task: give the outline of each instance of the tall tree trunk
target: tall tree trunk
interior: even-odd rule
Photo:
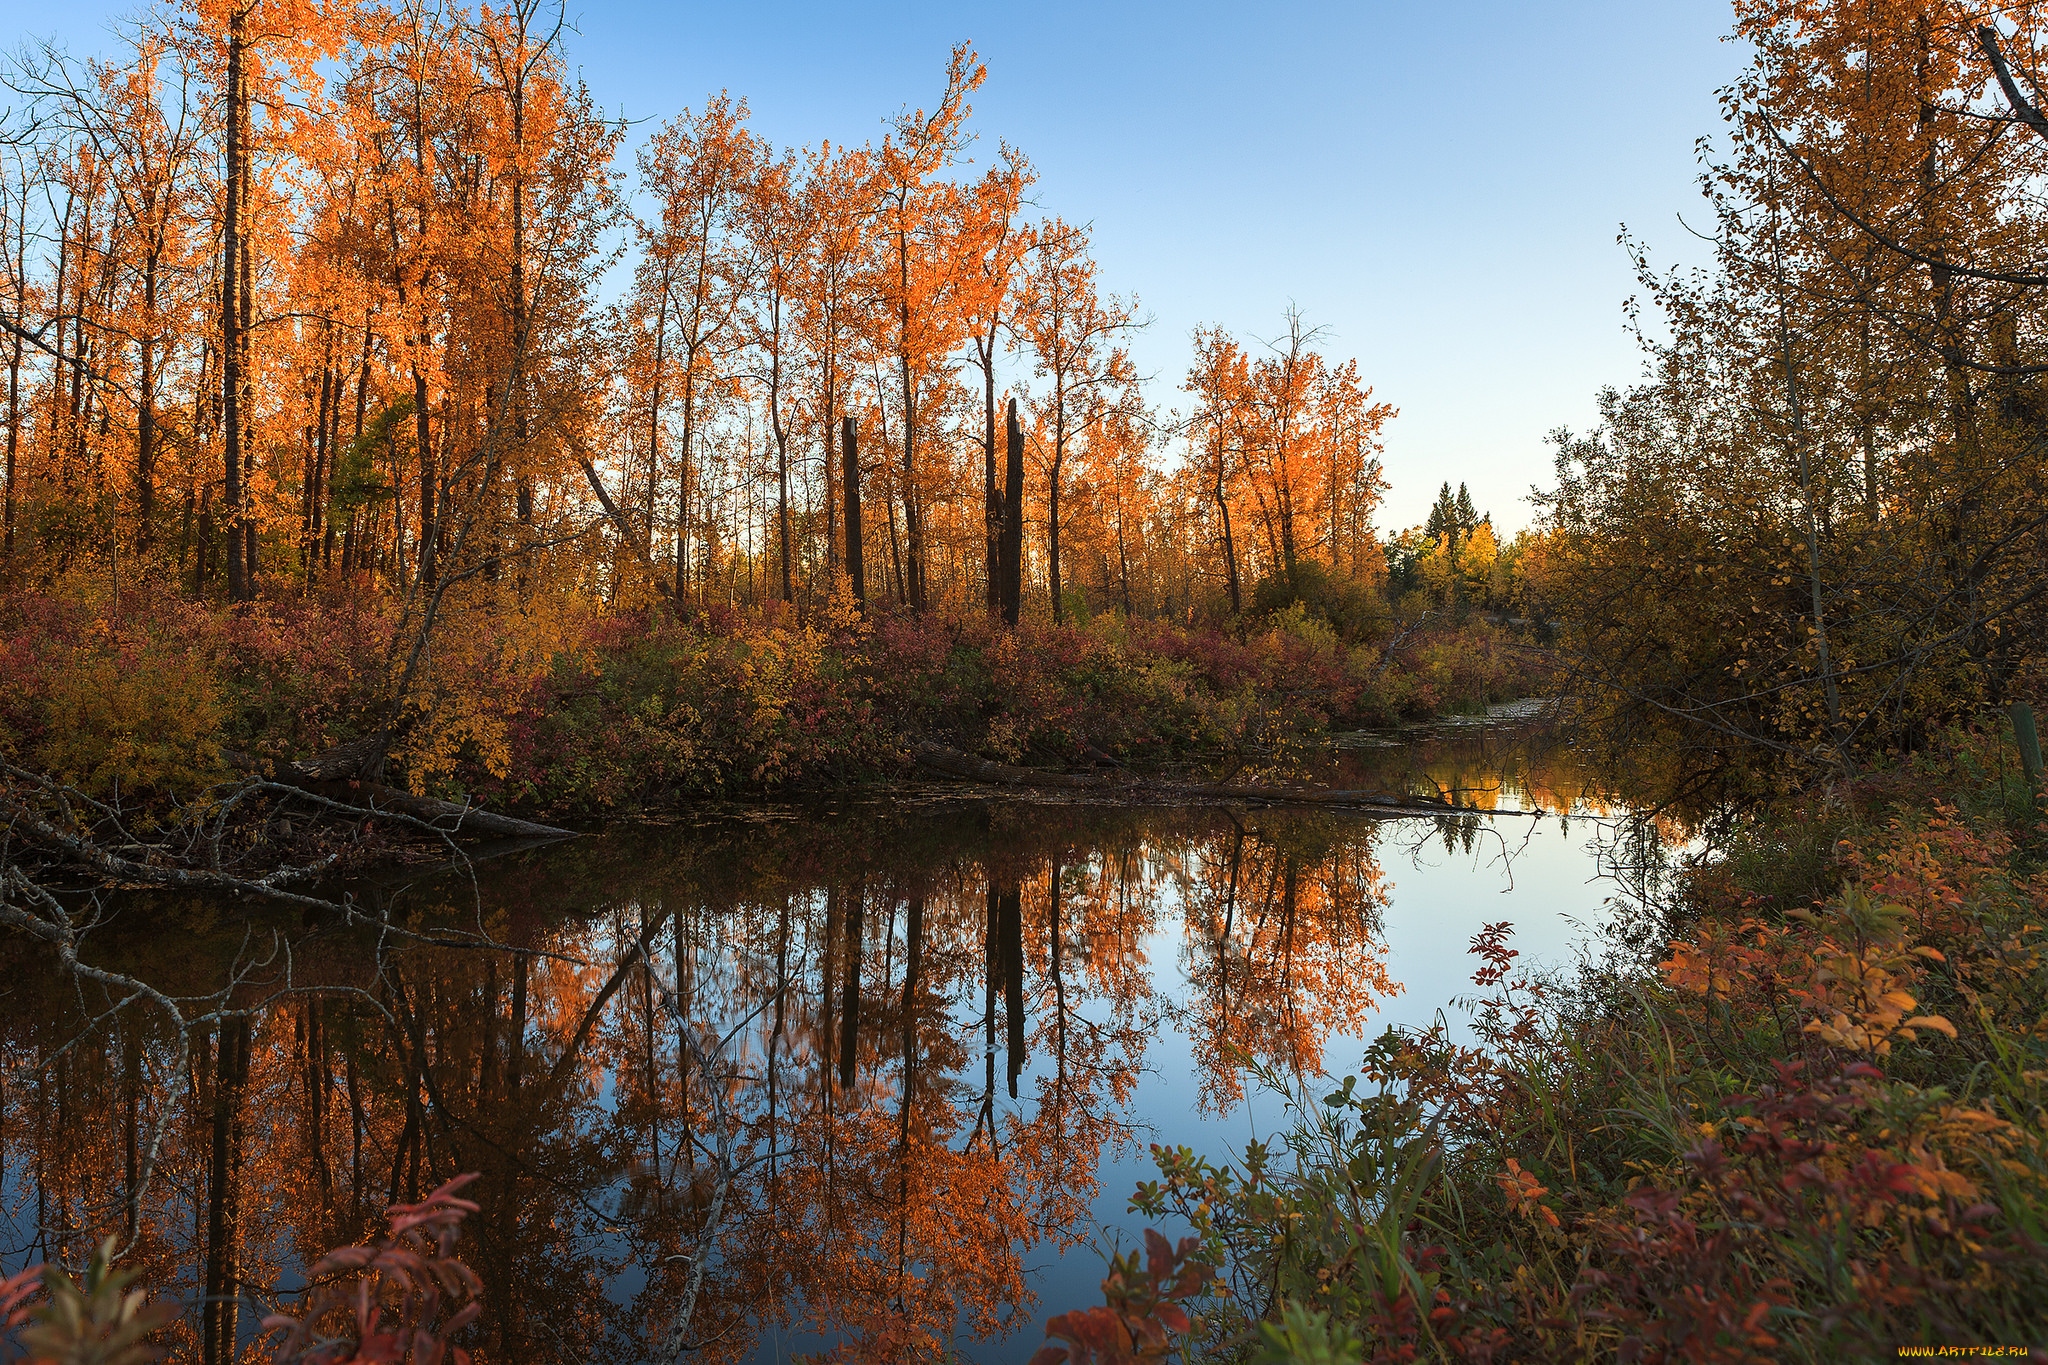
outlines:
[[[13,329],[9,363],[4,526],[0,526],[0,552],[11,558],[15,550],[20,468],[18,459],[21,418],[20,374],[24,353],[23,329],[26,325],[26,212],[13,215],[16,238],[12,272],[15,284]],[[26,208],[27,184],[24,178],[23,203]]]
[[[907,1262],[907,1226],[910,1197],[911,1145],[910,1136],[911,1118],[916,1092],[917,1050],[917,1001],[921,980],[924,897],[914,895],[909,900],[907,934],[907,964],[902,1000],[902,1029],[901,1046],[903,1074],[899,1107],[897,1140],[898,1182],[898,1312],[903,1309]]]
[[[21,412],[20,407],[20,373],[23,355],[23,343],[20,333],[16,331],[10,353],[8,391],[8,429],[6,449],[6,485],[4,519],[4,542],[0,542],[0,549],[11,558],[15,549],[19,472],[18,456]]]
[[[155,323],[159,247],[152,245],[145,265],[143,287],[144,334],[138,339],[136,493],[138,525],[136,543],[138,550],[146,551],[151,544],[155,502],[154,466],[156,453],[155,386],[156,341],[153,331]]]
[[[431,443],[430,420],[427,407],[428,386],[424,372],[415,364],[412,373],[414,388],[414,409],[419,511],[420,516],[417,579],[424,589],[438,577],[438,522],[436,462]],[[423,318],[421,327],[415,344],[422,349],[428,343]]]
[[[836,1055],[835,1047],[837,1012],[835,1005],[836,974],[841,943],[839,930],[844,893],[840,888],[827,886],[823,940],[824,946],[819,977],[820,1000],[818,1013],[820,1044],[817,1053],[819,1064],[819,1086],[821,1099],[829,1101]]]
[[[358,1067],[358,1029],[356,1017],[351,1015],[345,1057],[344,1081],[351,1119],[351,1215],[350,1226],[359,1236],[363,1232],[363,1205],[363,1142],[366,1116],[363,1108]]]
[[[252,214],[252,180],[250,76],[246,48],[238,70],[239,84],[240,155],[238,168],[240,217],[238,227],[241,240],[236,262],[238,280],[236,341],[239,352],[239,409],[243,499],[238,508],[242,538],[244,592],[253,599],[259,574],[257,523],[248,496],[256,464],[255,419],[255,380],[253,360],[253,253],[250,226]],[[237,16],[244,24],[254,8],[253,2]]]
[[[900,605],[908,601],[904,573],[904,567],[895,511],[895,499],[885,487],[885,509],[887,520],[891,566],[893,570],[896,602]]]
[[[684,419],[682,436],[681,465],[678,481],[678,517],[676,531],[675,599],[679,611],[683,603],[687,579],[688,513],[689,479],[694,437],[694,349],[686,354],[686,371],[684,385]]]
[[[515,493],[514,516],[523,528],[532,522],[533,490],[527,467],[530,426],[527,364],[531,324],[528,304],[525,255],[525,83],[528,66],[527,40],[523,17],[517,52],[516,75],[509,90],[513,127],[513,162],[511,183],[511,280],[512,372],[510,380],[514,446],[511,462]],[[522,15],[526,12],[515,5],[513,14]],[[526,581],[522,566],[520,582]]]
[[[898,564],[899,594],[915,612],[922,612],[926,605],[924,577],[924,536],[916,494],[916,464],[917,419],[914,386],[908,348],[909,307],[907,287],[907,254],[899,233],[899,256],[902,263],[899,360],[903,407],[903,485],[901,495],[905,516],[906,563]],[[892,556],[895,546],[892,505],[891,518]]]
[[[668,299],[667,280],[664,274],[664,285],[657,307],[654,354],[649,396],[649,427],[648,436],[649,470],[645,527],[649,563],[654,559],[655,508],[658,495],[662,396],[662,369],[665,359],[666,319]],[[627,481],[621,492],[630,498],[630,476],[622,475]]]
[[[1126,618],[1134,615],[1133,599],[1125,534],[1125,523],[1123,507],[1119,498],[1116,525],[1116,539],[1118,551],[1118,565],[1121,582],[1121,592]]]
[[[776,337],[771,369],[769,412],[773,437],[777,448],[778,499],[777,514],[780,546],[781,600],[786,604],[793,602],[793,578],[789,494],[789,476],[788,431],[780,416],[779,399],[781,374],[780,321],[780,298],[776,303]]]
[[[337,379],[333,365],[334,347],[332,320],[325,325],[326,336],[310,468],[306,482],[304,500],[302,554],[308,586],[314,581],[317,568],[317,546],[323,525],[328,472],[331,456],[328,446],[333,414],[339,398]]]
[[[1060,558],[1060,456],[1056,454],[1052,463],[1048,479],[1048,576],[1054,623],[1061,624],[1064,620]]]
[[[836,358],[829,345],[821,358],[823,393],[823,419],[821,429],[823,451],[826,567],[828,575],[841,564],[841,556],[838,541],[838,453],[835,448],[838,431],[835,380]]]
[[[986,609],[990,617],[1001,617],[1004,611],[1004,579],[1003,539],[1006,523],[1005,501],[1006,485],[999,483],[996,455],[996,408],[993,360],[996,328],[992,322],[985,346],[980,347],[984,379],[985,455],[984,476],[985,490],[984,509]]]
[[[229,597],[246,601],[250,594],[243,555],[243,423],[242,418],[244,353],[240,336],[240,254],[245,250],[242,166],[248,155],[243,140],[243,104],[246,97],[242,82],[248,9],[239,5],[231,14],[227,49],[225,137],[226,153],[221,312],[222,414],[224,445],[224,511],[229,523],[227,571]]]
[[[1019,421],[1016,398],[1011,398],[1007,405],[1006,438],[1007,443],[1005,477],[1002,499],[1003,522],[1000,548],[1002,585],[1001,610],[1004,622],[1013,628],[1019,624],[1022,596],[1024,450],[1024,440]]]
[[[863,534],[861,504],[861,481],[858,458],[857,426],[855,416],[847,415],[842,419],[841,450],[843,461],[844,514],[846,547],[845,564],[852,595],[859,609],[865,614],[866,604]]]
[[[326,471],[321,491],[323,538],[321,555],[323,571],[333,567],[334,549],[338,534],[332,515],[340,485],[339,474],[342,454],[347,450],[342,444],[342,402],[346,384],[346,371],[338,366],[334,372],[333,393],[326,443]]]
[[[1213,496],[1220,514],[1228,591],[1233,615],[1243,615],[1241,582],[1235,552],[1234,538],[1226,489],[1223,442],[1220,432],[1217,439],[1215,478],[1213,488]]]

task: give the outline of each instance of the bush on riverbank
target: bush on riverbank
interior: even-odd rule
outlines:
[[[1352,646],[1298,607],[1231,631],[1101,614],[1085,624],[1028,623],[1008,633],[978,614],[861,618],[845,609],[814,618],[715,610],[682,622],[661,608],[551,626],[544,650],[447,633],[435,643],[430,706],[415,711],[392,756],[397,775],[420,790],[476,796],[527,810],[595,815],[677,797],[750,795],[844,785],[903,772],[907,742],[926,736],[1006,762],[1064,765],[1095,749],[1132,763],[1167,761],[1195,752],[1257,752],[1340,728],[1476,708],[1541,686],[1536,666],[1498,629],[1480,622]],[[302,757],[361,736],[379,725],[402,623],[392,612],[342,600],[292,599],[229,609],[129,592],[119,612],[91,580],[0,600],[0,661],[20,684],[0,704],[0,750],[31,761],[61,735],[69,769],[121,779],[126,789],[166,775],[190,779],[210,743],[272,759]],[[179,768],[101,753],[61,707],[80,660],[103,659],[153,696],[186,695],[206,701],[180,712],[203,722],[184,743],[196,756]]]
[[[1585,969],[1576,981],[1545,981],[1518,969],[1505,923],[1475,939],[1478,1047],[1457,1044],[1444,1029],[1386,1035],[1369,1051],[1361,1078],[1298,1094],[1293,1132],[1222,1165],[1185,1150],[1158,1152],[1161,1179],[1141,1188],[1134,1204],[1149,1216],[1189,1220],[1232,1288],[1209,1318],[1206,1346],[1223,1357],[1277,1360],[1650,1360],[1734,1362],[1887,1358],[1907,1345],[2036,1347],[2048,1285],[2048,916],[2047,828],[1989,724],[1880,774],[1790,803],[1757,826],[1735,853],[1685,876],[1656,961]]]

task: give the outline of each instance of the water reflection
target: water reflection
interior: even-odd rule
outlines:
[[[796,1335],[860,1359],[918,1359],[1038,1321],[1026,1263],[1088,1240],[1104,1164],[1146,1136],[1133,1099],[1163,1029],[1189,1039],[1196,1107],[1220,1114],[1244,1097],[1244,1062],[1312,1072],[1395,992],[1382,932],[1391,889],[1382,859],[1426,838],[1467,850],[1484,834],[1476,819],[1380,824],[1326,813],[1137,813],[1063,806],[940,804],[723,819],[615,833],[475,868],[361,889],[406,925],[460,924],[511,950],[427,946],[245,917],[224,906],[136,898],[94,936],[98,951],[174,995],[201,996],[238,973],[233,1012],[182,1052],[150,1015],[57,978],[27,945],[7,944],[14,990],[0,1019],[7,1072],[41,1079],[5,1092],[0,1151],[15,1257],[79,1260],[105,1231],[130,1232],[150,1280],[207,1307],[175,1328],[181,1358],[224,1362],[318,1251],[374,1233],[381,1209],[465,1170],[483,1171],[467,1251],[488,1289],[472,1349],[480,1362],[747,1358],[765,1332]],[[1492,761],[1485,780],[1407,748],[1402,770],[1492,802],[1539,789]],[[1536,799],[1566,808],[1565,776]]]

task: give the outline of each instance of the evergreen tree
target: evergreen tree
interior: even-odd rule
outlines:
[[[1440,537],[1449,536],[1451,550],[1455,553],[1461,529],[1458,500],[1453,494],[1449,484],[1445,480],[1425,525],[1425,533],[1433,541]],[[1464,500],[1469,504],[1469,497]]]

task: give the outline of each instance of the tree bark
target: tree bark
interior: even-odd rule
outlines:
[[[992,321],[985,345],[978,341],[984,375],[984,395],[985,507],[984,518],[985,550],[986,610],[991,617],[1003,616],[1005,599],[1003,538],[1007,522],[1005,499],[1008,485],[999,482],[996,455],[996,409],[993,361],[995,326]],[[1013,402],[1010,423],[1014,428],[1014,406]]]
[[[1064,620],[1060,563],[1060,457],[1056,454],[1048,477],[1048,580],[1054,623],[1061,624]]]
[[[1223,440],[1220,432],[1217,439],[1216,466],[1213,493],[1221,519],[1227,584],[1233,615],[1242,615],[1243,610],[1241,582],[1235,554],[1234,538],[1226,492]]]
[[[845,563],[853,598],[864,615],[866,608],[863,535],[861,508],[861,483],[858,459],[857,427],[854,416],[848,415],[842,419],[841,450],[843,461],[842,483],[844,492],[844,511],[846,546]]]
[[[1000,549],[1002,584],[1001,612],[1005,623],[1013,628],[1018,625],[1021,613],[1022,583],[1024,440],[1018,418],[1016,399],[1008,401],[1006,429],[1007,451],[1002,507],[1003,521]]]

